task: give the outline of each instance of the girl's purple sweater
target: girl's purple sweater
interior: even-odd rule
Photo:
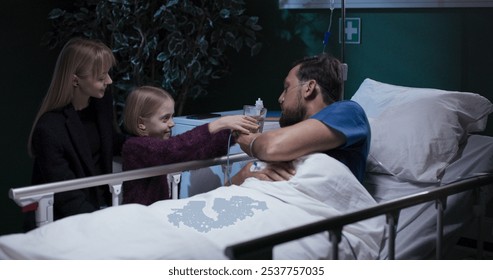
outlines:
[[[228,146],[229,130],[223,130],[211,135],[208,129],[208,124],[204,124],[193,129],[165,140],[151,137],[132,137],[127,140],[123,146],[122,155],[123,160],[122,167],[125,171],[167,164],[212,158],[224,155],[228,152]],[[123,204],[134,203],[149,205],[157,201],[171,198],[168,186],[166,175],[123,182]]]

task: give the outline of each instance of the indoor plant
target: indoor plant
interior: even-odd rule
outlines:
[[[53,48],[64,44],[70,37],[77,36],[99,39],[108,44],[113,50],[118,62],[112,74],[116,91],[116,103],[123,107],[126,94],[131,87],[145,84],[159,86],[170,92],[176,99],[177,115],[181,115],[187,99],[194,98],[207,93],[207,86],[211,79],[219,79],[229,72],[230,63],[227,52],[234,50],[238,52],[245,47],[249,49],[249,54],[253,56],[260,51],[261,43],[257,41],[257,33],[262,29],[258,22],[258,17],[245,15],[245,2],[241,0],[223,0],[217,1],[195,0],[164,0],[160,1],[144,0],[99,0],[81,1],[73,1],[69,8],[55,8],[48,14],[54,28],[43,37],[43,44]]]

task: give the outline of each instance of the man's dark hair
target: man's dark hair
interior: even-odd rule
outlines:
[[[342,85],[341,64],[339,60],[326,53],[323,53],[316,56],[308,57],[302,59],[295,62],[294,66],[301,65],[297,74],[298,79],[302,82],[312,79],[315,80],[320,87],[324,102],[328,104],[341,100],[342,94]]]

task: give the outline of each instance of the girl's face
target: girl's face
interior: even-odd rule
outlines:
[[[175,124],[173,120],[174,110],[175,105],[173,101],[167,101],[162,103],[158,109],[151,117],[145,118],[141,118],[141,123],[144,127],[144,131],[147,136],[154,137],[162,139],[169,139],[172,135],[172,128]]]

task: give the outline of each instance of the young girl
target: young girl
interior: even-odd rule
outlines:
[[[247,133],[258,129],[257,121],[251,117],[241,115],[225,116],[176,136],[172,137],[173,119],[175,102],[170,94],[159,88],[147,86],[143,86],[132,91],[127,98],[124,114],[124,125],[127,132],[138,137],[130,137],[123,146],[122,156],[123,160],[122,167],[124,171],[172,163],[211,158],[225,155],[228,151],[228,143],[231,130],[241,133]],[[123,203],[136,203],[148,205],[156,201],[170,198],[166,175],[124,182]]]
[[[79,38],[75,38],[68,41],[59,54],[48,91],[35,118],[28,144],[29,153],[34,159],[32,179],[32,184],[39,184],[98,175],[112,172],[112,158],[115,153],[119,154],[124,139],[122,135],[118,135],[114,130],[112,96],[104,93],[107,87],[113,82],[109,75],[110,68],[115,64],[115,59],[110,48],[98,41]],[[71,215],[90,212],[97,210],[111,203],[108,186],[103,186],[54,194],[54,219],[59,219]],[[28,224],[27,229],[33,226]]]

